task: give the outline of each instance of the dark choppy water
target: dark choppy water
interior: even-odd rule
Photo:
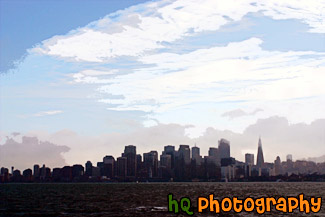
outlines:
[[[167,212],[167,194],[172,192],[177,199],[186,196],[191,198],[193,206],[196,206],[196,199],[199,195],[207,197],[211,192],[219,198],[238,196],[239,198],[269,196],[277,197],[282,196],[296,196],[301,193],[305,193],[306,197],[314,196],[323,198],[322,202],[323,206],[320,212],[315,214],[311,214],[293,213],[292,216],[325,216],[325,183],[152,183],[134,184],[136,183],[106,184],[94,184],[4,184],[0,185],[0,216],[6,216],[10,217],[15,216],[71,216],[75,217],[82,216],[177,216],[177,215]],[[261,216],[257,214],[243,212],[239,214],[231,213],[221,214],[218,216]],[[277,213],[273,212],[264,215],[273,216],[285,216],[281,213]],[[210,213],[200,214],[206,216],[217,216],[217,214]],[[194,216],[199,216],[195,211]],[[186,216],[181,213],[179,216]]]

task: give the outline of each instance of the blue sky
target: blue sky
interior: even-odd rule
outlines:
[[[103,134],[132,133],[166,124],[177,124],[184,127],[185,136],[191,139],[200,138],[211,128],[243,135],[249,126],[272,117],[284,117],[291,124],[312,124],[315,120],[324,119],[325,99],[325,89],[323,84],[325,80],[325,1],[319,1],[209,1],[127,1],[9,1],[1,0],[0,24],[1,117],[0,130],[3,135],[13,132],[30,133],[37,136],[54,134],[63,130],[68,130],[82,136],[99,137]],[[237,144],[237,155],[256,146]],[[323,145],[322,134],[317,146]],[[281,141],[292,145],[297,141]],[[259,131],[251,137],[258,137]]]

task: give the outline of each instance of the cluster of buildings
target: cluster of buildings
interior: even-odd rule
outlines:
[[[130,145],[126,146],[120,157],[115,158],[109,155],[104,157],[102,162],[97,162],[97,166],[88,160],[84,166],[78,164],[61,168],[55,168],[51,169],[45,166],[34,165],[34,169],[27,169],[22,172],[11,167],[11,174],[7,168],[1,168],[0,175],[0,182],[67,182],[110,181],[114,182],[123,181],[243,181],[266,180],[275,180],[274,178],[288,177],[295,174],[301,176],[313,174],[325,174],[325,163],[316,163],[309,161],[292,161],[292,155],[287,155],[286,161],[282,161],[278,156],[273,163],[268,163],[264,162],[264,158],[261,139],[259,139],[258,144],[257,156],[255,165],[254,154],[249,153],[245,154],[245,162],[238,161],[230,155],[230,142],[225,139],[221,139],[218,143],[218,147],[212,147],[209,149],[208,156],[201,156],[199,147],[195,146],[191,148],[187,145],[180,145],[177,151],[172,145],[165,146],[160,156],[157,151],[151,151],[142,155],[136,153],[136,146]]]

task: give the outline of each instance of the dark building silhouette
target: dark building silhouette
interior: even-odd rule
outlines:
[[[143,154],[144,164],[145,167],[148,175],[146,176],[150,178],[151,178],[159,176],[158,175],[158,152],[156,151],[151,151],[151,152]]]
[[[225,139],[223,139],[219,140],[219,142],[218,147],[220,160],[224,158],[229,158],[230,156],[230,142]]]
[[[52,173],[52,178],[54,182],[57,182],[62,181],[61,178],[61,168],[53,168]]]
[[[62,168],[53,168],[52,171],[44,165],[40,168],[39,165],[34,165],[33,171],[29,169],[24,170],[22,174],[19,170],[12,169],[10,174],[8,169],[2,167],[0,171],[0,183],[9,182],[94,182],[104,181],[106,182],[127,181],[137,181],[141,182],[146,181],[275,181],[281,179],[288,181],[320,181],[325,180],[325,163],[318,163],[307,161],[292,161],[292,156],[287,157],[287,161],[281,162],[280,156],[272,163],[264,162],[261,138],[258,144],[257,166],[254,165],[254,154],[245,154],[245,162],[236,161],[234,157],[230,157],[230,143],[226,140],[222,138],[219,142],[219,148],[210,147],[208,156],[200,157],[200,149],[197,147],[192,147],[192,155],[188,145],[180,145],[177,152],[174,146],[165,146],[159,160],[157,151],[151,151],[142,155],[136,153],[136,146],[126,146],[123,154],[115,161],[114,157],[110,155],[106,155],[101,162],[97,162],[97,167],[94,167],[90,161],[86,161],[85,168],[81,165],[65,166]]]
[[[66,182],[71,182],[73,177],[72,174],[72,167],[68,166],[64,166],[61,170],[61,181]]]
[[[262,145],[261,138],[259,138],[258,145],[257,161],[256,165],[258,168],[262,168],[264,165],[264,158],[263,154]]]
[[[253,166],[254,164],[254,154],[246,153],[245,156],[245,163],[248,165]]]
[[[77,165],[73,165],[72,168],[72,178],[75,180],[79,180],[84,174],[84,167],[82,165],[76,164]]]
[[[127,161],[126,168],[127,166],[127,171],[126,175],[129,177],[136,177],[136,171],[137,167],[136,165],[137,161],[136,152],[136,146],[130,145],[126,146],[124,152],[123,157],[126,157]]]
[[[175,158],[175,175],[177,180],[189,180],[191,176],[191,165],[190,150],[189,145],[180,145]]]
[[[31,182],[33,177],[33,173],[31,169],[27,169],[23,171],[23,180],[26,182]]]
[[[113,178],[115,174],[114,173],[115,161],[114,157],[109,155],[110,156],[105,156],[103,159],[103,166],[101,172],[102,175],[107,177],[109,178]]]
[[[92,161],[87,161],[85,165],[85,175],[88,176],[92,176],[92,170],[93,166],[91,162]]]
[[[196,165],[201,165],[202,161],[202,157],[200,155],[200,148],[195,145],[196,146],[192,147],[192,160],[194,160]]]
[[[46,165],[44,163],[41,169],[40,167],[40,180],[45,181],[49,180],[51,176],[51,172],[50,168],[44,166]]]
[[[127,158],[125,157],[118,157],[117,160],[117,176],[121,178],[122,178],[126,177],[127,173]]]
[[[35,164],[34,167],[34,175],[33,173],[34,177],[34,178],[38,179],[40,176],[40,168],[38,164]]]
[[[218,148],[210,147],[209,149],[208,156],[212,158],[211,159],[215,165],[219,165],[220,163],[219,152]]]
[[[175,159],[176,155],[175,146],[167,145],[169,146],[165,146],[164,149],[163,153],[161,154],[166,155],[170,155],[171,157],[171,168],[174,169],[175,165]]]

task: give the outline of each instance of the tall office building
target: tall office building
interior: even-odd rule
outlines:
[[[246,153],[245,156],[245,162],[246,164],[251,166],[254,165],[254,154]]]
[[[184,161],[184,163],[187,165],[191,163],[190,154],[190,150],[189,145],[180,145],[178,152],[179,159],[185,160]]]
[[[120,177],[125,177],[127,173],[127,158],[125,157],[118,157],[117,160],[117,176]]]
[[[161,155],[160,156],[160,165],[164,167],[169,170],[171,169],[171,155],[165,154]]]
[[[288,154],[286,157],[287,162],[288,161],[291,161],[292,163],[292,159],[293,159],[291,154]]]
[[[222,138],[219,142],[218,148],[219,152],[220,160],[224,158],[230,158],[230,142],[225,139]]]
[[[107,177],[112,178],[114,177],[114,173],[115,161],[114,157],[109,155],[110,156],[105,156],[103,159],[103,165],[101,170],[102,175]]]
[[[136,171],[137,167],[136,165],[137,161],[136,152],[136,146],[130,145],[126,146],[125,147],[123,157],[126,157],[127,159],[127,176],[131,177],[135,177],[136,175]]]
[[[192,160],[195,160],[196,164],[196,165],[200,165],[201,163],[200,148],[195,146],[193,147],[192,148]]]
[[[282,174],[282,169],[281,160],[279,156],[277,156],[276,160],[274,162],[275,175],[279,175]]]
[[[37,164],[35,164],[34,167],[34,177],[37,178],[40,176],[40,166]]]
[[[146,168],[148,175],[150,178],[159,176],[158,175],[158,152],[156,151],[151,151],[151,152],[143,154],[144,164]]]
[[[87,161],[85,165],[85,175],[88,176],[92,176],[92,170],[93,166],[91,162],[89,161]]]
[[[175,165],[175,157],[176,153],[175,150],[175,146],[167,145],[169,146],[165,146],[164,149],[163,153],[161,154],[166,155],[170,155],[171,157],[171,168],[173,169]]]
[[[258,147],[257,160],[257,164],[256,162],[257,167],[262,168],[264,165],[264,158],[263,154],[262,145],[261,138],[259,138]]]
[[[211,157],[212,162],[216,165],[219,165],[220,163],[219,153],[218,148],[210,147],[208,152],[208,156]]]

